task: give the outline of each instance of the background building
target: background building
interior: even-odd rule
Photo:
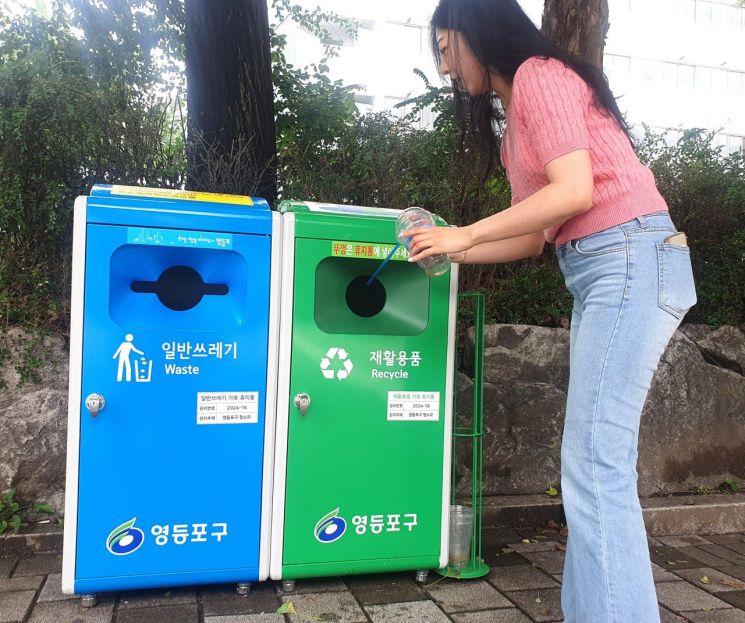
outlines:
[[[745,10],[733,1],[695,0],[609,0],[610,25],[605,52],[604,69],[622,109],[633,125],[646,124],[659,131],[667,131],[671,139],[676,139],[681,128],[699,127],[718,132],[715,141],[730,151],[745,148]],[[357,40],[338,31],[339,56],[330,62],[332,77],[343,79],[346,84],[357,84],[356,99],[362,112],[388,110],[408,97],[423,92],[424,84],[412,71],[418,67],[433,81],[438,81],[430,49],[428,20],[436,0],[379,1],[374,3],[350,2],[346,0],[322,0],[321,7],[360,21]],[[288,35],[288,61],[303,66],[320,58],[321,48],[313,36],[289,21],[280,29]],[[519,0],[531,19],[540,24],[543,0]],[[432,123],[431,115],[424,113],[420,123],[426,127]]]

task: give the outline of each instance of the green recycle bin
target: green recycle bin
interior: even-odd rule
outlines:
[[[415,570],[420,581],[426,578],[426,571],[447,566],[451,465],[452,400],[457,284],[457,264],[441,277],[430,278],[416,264],[407,262],[408,253],[402,247],[371,285],[367,281],[395,244],[395,222],[400,210],[294,202],[282,202],[284,239],[275,467],[270,577],[285,580],[288,591],[299,578],[390,571]]]

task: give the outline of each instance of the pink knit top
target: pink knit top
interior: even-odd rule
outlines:
[[[591,159],[594,181],[594,195],[591,209],[545,231],[546,240],[558,245],[628,221],[638,216],[668,209],[666,203],[657,190],[652,172],[641,164],[626,136],[613,117],[600,111],[594,104],[592,90],[581,77],[558,60],[532,57],[519,67],[514,77],[511,103],[507,109],[501,156],[511,187],[513,205],[525,199],[549,183],[544,166],[558,157],[579,149],[588,149]]]

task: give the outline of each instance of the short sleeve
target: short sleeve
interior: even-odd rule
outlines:
[[[579,149],[589,149],[589,140],[585,116],[586,109],[589,101],[589,88],[581,77],[557,59],[530,58],[518,68],[513,81],[512,104],[520,121],[520,126],[534,150],[542,167],[558,157]]]

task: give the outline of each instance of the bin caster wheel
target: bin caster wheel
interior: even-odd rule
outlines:
[[[251,590],[251,582],[238,582],[236,588],[237,594],[244,596],[249,594]]]
[[[283,580],[282,583],[282,591],[285,593],[289,593],[294,592],[295,588],[295,581],[293,580]]]
[[[415,581],[418,583],[423,583],[427,581],[429,575],[429,571],[427,570],[417,570],[415,576]]]
[[[84,608],[91,608],[97,605],[97,596],[91,594],[81,595],[81,606]]]

